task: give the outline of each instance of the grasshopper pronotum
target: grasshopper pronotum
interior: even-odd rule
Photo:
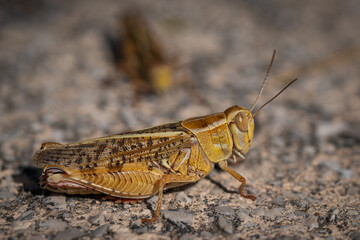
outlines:
[[[87,140],[71,144],[43,143],[40,149],[34,154],[33,161],[38,167],[44,168],[41,178],[41,186],[49,190],[71,194],[95,194],[100,193],[123,199],[143,199],[158,194],[157,206],[153,218],[143,219],[144,222],[153,222],[159,217],[162,201],[163,190],[198,181],[208,175],[216,163],[225,171],[229,173],[241,183],[238,192],[242,197],[255,200],[255,196],[244,194],[243,190],[246,182],[245,178],[227,166],[227,159],[238,156],[243,159],[253,141],[254,117],[263,107],[274,99],[296,80],[292,81],[277,94],[263,105],[253,114],[251,114],[264,88],[267,77],[275,56],[274,52],[260,91],[250,110],[244,107],[232,106],[223,112],[162,125],[141,130]]]

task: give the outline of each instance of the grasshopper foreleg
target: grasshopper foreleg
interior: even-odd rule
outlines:
[[[252,195],[248,195],[244,193],[243,192],[244,187],[246,183],[246,179],[241,175],[229,167],[228,168],[227,160],[225,160],[220,162],[219,161],[219,165],[221,169],[229,173],[230,174],[240,182],[241,184],[238,190],[238,192],[242,197],[250,199],[254,201],[255,199],[256,201],[256,197]]]

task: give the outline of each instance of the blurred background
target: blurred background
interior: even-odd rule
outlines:
[[[0,7],[0,204],[7,207],[0,211],[2,237],[62,237],[69,232],[75,236],[175,237],[184,239],[226,237],[296,236],[305,234],[309,236],[360,238],[359,192],[360,153],[360,41],[360,2],[353,0],[290,1],[145,1],[102,1],[2,0]],[[51,193],[43,193],[35,181],[40,173],[32,164],[32,155],[44,141],[69,142],[123,132],[223,111],[234,104],[250,108],[259,90],[274,49],[278,52],[258,107],[296,77],[300,80],[256,116],[255,140],[246,160],[234,168],[248,179],[247,191],[259,196],[256,202],[249,202],[221,189],[218,185],[234,191],[239,184],[224,172],[214,171],[209,178],[185,190],[186,202],[177,191],[164,195],[164,209],[176,210],[185,208],[191,221],[179,222],[168,214],[153,227],[141,225],[138,220],[145,213],[150,213],[146,205],[118,206],[89,197],[67,197],[62,210],[44,209]],[[97,223],[92,222],[100,212],[104,214]],[[112,213],[123,214],[109,217],[106,208]],[[218,207],[231,207],[230,214],[223,209]],[[91,214],[79,220],[78,214]]]

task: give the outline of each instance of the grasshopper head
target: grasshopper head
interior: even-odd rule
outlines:
[[[234,150],[241,156],[245,155],[248,151],[253,140],[254,124],[254,119],[252,114],[247,108],[238,106],[232,106],[225,111],[227,121],[230,131],[232,135]]]
[[[232,135],[233,143],[233,152],[244,159],[244,156],[248,151],[253,140],[254,124],[254,118],[261,109],[271,102],[293,83],[298,80],[296,78],[289,83],[280,91],[273,97],[265,103],[260,107],[253,113],[252,112],[255,107],[258,100],[262,93],[265,86],[266,81],[274,59],[276,51],[274,50],[272,57],[265,76],[260,90],[250,110],[244,107],[237,106],[233,106],[224,111],[228,126]]]

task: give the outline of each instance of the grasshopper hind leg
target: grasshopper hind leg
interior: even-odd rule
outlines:
[[[159,217],[162,203],[163,192],[165,183],[164,179],[161,179],[159,183],[159,187],[158,198],[156,209],[154,214],[152,218],[143,218],[142,221],[144,223],[154,223],[158,218]]]
[[[144,223],[154,223],[158,218],[159,217],[162,204],[162,199],[164,187],[169,183],[189,183],[198,181],[201,178],[197,175],[193,176],[171,175],[165,175],[159,180],[159,184],[158,199],[156,209],[154,214],[152,218],[146,218],[142,219],[143,224]]]

